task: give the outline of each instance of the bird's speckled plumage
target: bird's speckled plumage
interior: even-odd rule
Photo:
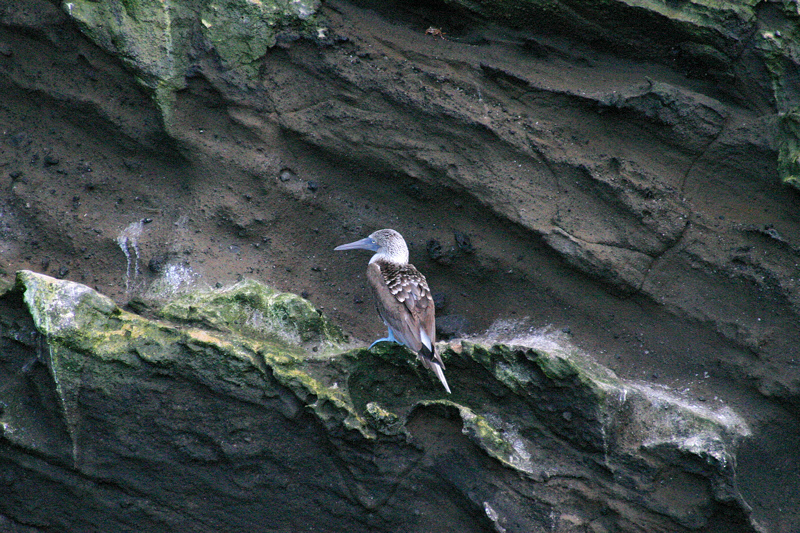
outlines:
[[[360,249],[368,249],[376,252],[370,260],[367,270],[367,277],[374,296],[378,312],[388,329],[389,337],[377,341],[394,341],[404,345],[416,352],[423,365],[435,373],[449,394],[449,387],[443,373],[444,365],[440,356],[435,351],[435,309],[433,300],[425,277],[410,263],[407,245],[401,235],[393,229],[383,229],[375,232],[365,239],[337,247],[336,250]]]

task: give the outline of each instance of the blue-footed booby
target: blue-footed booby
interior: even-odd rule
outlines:
[[[415,352],[424,366],[434,372],[449,394],[450,390],[443,372],[444,365],[440,355],[435,353],[435,312],[434,303],[425,277],[409,262],[409,252],[405,241],[398,231],[390,229],[381,229],[363,239],[347,244],[337,246],[335,250],[365,249],[376,252],[370,260],[367,269],[367,277],[373,293],[379,315],[388,329],[388,337],[374,341],[370,348],[379,342],[394,342],[404,345]]]

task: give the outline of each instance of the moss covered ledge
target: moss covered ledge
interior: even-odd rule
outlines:
[[[447,395],[406,349],[393,345],[347,349],[341,331],[301,297],[278,292],[252,280],[221,289],[191,293],[165,302],[154,321],[121,309],[108,298],[80,284],[22,270],[13,289],[0,296],[3,302],[18,301],[43,342],[31,344],[33,362],[7,376],[10,385],[0,391],[1,415],[0,459],[39,483],[60,487],[64,476],[78,476],[88,483],[63,488],[76,508],[97,497],[91,487],[102,480],[123,494],[142,493],[158,508],[173,508],[175,495],[189,510],[189,518],[149,518],[151,526],[185,527],[185,519],[215,521],[214,506],[192,507],[192,494],[173,486],[161,473],[175,476],[181,486],[202,483],[204,499],[233,501],[263,515],[287,508],[290,516],[308,511],[294,496],[282,497],[271,484],[289,465],[302,493],[318,493],[320,486],[339,486],[323,498],[336,511],[329,520],[373,520],[371,528],[398,528],[411,511],[405,507],[416,499],[406,492],[419,484],[472,509],[490,526],[531,531],[547,527],[551,516],[569,515],[587,526],[598,519],[585,510],[601,502],[610,509],[634,509],[633,515],[608,522],[612,530],[684,531],[702,527],[721,516],[747,526],[749,509],[736,488],[735,458],[738,444],[750,433],[744,421],[727,408],[710,409],[688,403],[666,390],[624,381],[577,351],[462,342],[440,345],[454,394]],[[30,409],[10,392],[23,390],[35,379],[43,408]],[[49,478],[26,454],[62,464],[61,482]],[[59,510],[25,509],[41,523],[58,529]],[[0,338],[20,337],[11,322],[4,321]],[[119,507],[100,507],[95,515],[109,521]],[[679,507],[663,499],[678,494]],[[242,482],[251,488],[237,497]],[[48,386],[56,400],[48,405]],[[532,506],[544,511],[525,514]]]

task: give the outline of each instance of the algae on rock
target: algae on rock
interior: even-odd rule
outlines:
[[[723,518],[750,532],[747,506],[736,489],[735,456],[738,442],[750,432],[735,412],[697,407],[665,391],[621,380],[612,372],[570,348],[546,351],[529,347],[468,343],[439,346],[453,381],[453,396],[443,400],[437,383],[419,371],[417,359],[404,348],[392,345],[335,353],[344,336],[306,301],[247,280],[228,288],[185,294],[164,304],[157,322],[120,309],[109,299],[80,284],[22,270],[15,287],[1,298],[18,297],[48,350],[36,372],[40,381],[46,366],[62,413],[63,427],[40,411],[17,409],[6,388],[0,388],[0,404],[15,407],[1,412],[0,460],[18,479],[11,490],[24,492],[43,485],[47,492],[35,508],[5,503],[22,499],[0,500],[0,513],[53,529],[67,529],[73,509],[87,517],[86,527],[122,527],[119,502],[136,493],[147,499],[147,510],[134,521],[140,529],[186,529],[191,523],[224,524],[223,530],[254,528],[253,516],[279,531],[295,530],[298,519],[324,530],[453,530],[481,516],[483,526],[515,531],[552,530],[563,516],[585,528],[597,523],[596,505],[628,511],[601,519],[606,530],[670,532],[692,530]],[[438,496],[436,505],[455,506],[450,514],[415,515],[419,487]],[[663,500],[693,490],[678,508]],[[17,335],[0,319],[0,340]],[[14,384],[33,379],[25,372],[11,375]],[[37,467],[35,457],[45,457],[57,466]],[[311,510],[306,502],[312,494],[324,504]],[[78,485],[63,481],[73,476],[89,481]],[[202,484],[201,496],[185,488]],[[37,388],[45,397],[48,385],[42,381]],[[44,438],[49,423],[53,438]]]
[[[787,2],[786,7],[787,20],[794,20],[793,28],[789,31],[784,28],[766,28],[758,33],[757,47],[763,55],[766,69],[771,79],[773,92],[779,117],[778,156],[778,175],[786,183],[800,188],[800,87],[798,83],[800,76],[800,15],[797,11],[797,3],[794,7],[795,11],[791,11]]]
[[[780,126],[781,136],[779,140],[779,150],[778,171],[782,180],[786,183],[794,186],[800,189],[800,107],[799,107],[783,115],[780,119]]]
[[[181,2],[167,4],[163,2],[146,0],[97,2],[90,0],[72,0],[63,2],[64,11],[79,23],[83,32],[102,48],[117,56],[136,72],[139,80],[148,87],[155,88],[160,85],[167,85],[177,89],[185,86],[185,74],[189,41],[186,37],[191,14]]]
[[[100,47],[120,58],[135,74],[137,80],[143,85],[153,91],[154,99],[160,110],[165,127],[169,130],[171,122],[171,109],[174,99],[174,91],[186,87],[186,76],[189,64],[188,56],[191,44],[190,33],[194,16],[187,2],[173,2],[167,3],[155,0],[113,0],[98,2],[90,0],[65,0],[62,4],[64,11],[78,23],[82,31]]]
[[[320,0],[268,0],[255,2],[247,0],[178,0],[167,2],[160,0],[63,0],[62,8],[71,17],[77,21],[82,31],[99,46],[118,57],[133,70],[138,80],[152,91],[167,130],[171,130],[172,106],[174,102],[174,92],[186,87],[186,78],[192,67],[198,41],[205,38],[207,46],[213,47],[228,69],[244,74],[245,79],[252,78],[259,71],[256,63],[276,41],[277,33],[285,27],[296,26],[307,36],[319,37],[325,27],[317,13],[321,4]],[[199,27],[203,36],[195,35]]]
[[[160,309],[159,314],[162,318],[198,323],[218,329],[231,329],[243,335],[279,339],[294,344],[312,344],[326,348],[334,348],[344,343],[344,336],[340,329],[332,323],[308,301],[294,294],[279,292],[253,280],[246,279],[229,287],[218,290],[197,291],[173,298]]]
[[[313,20],[321,4],[321,0],[246,2],[239,0],[209,0],[200,16],[204,34],[213,45],[219,55],[229,67],[243,69],[250,75],[256,75],[258,68],[256,62],[275,44],[278,31],[284,26],[294,23],[318,30],[323,28]]]

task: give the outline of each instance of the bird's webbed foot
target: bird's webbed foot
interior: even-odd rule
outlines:
[[[398,342],[395,338],[390,328],[388,331],[388,336],[384,338],[381,338],[376,340],[370,345],[368,349],[370,349],[377,344],[381,342],[392,342],[396,343]]]
[[[376,345],[377,344],[383,342],[390,342],[390,340],[387,336],[387,338],[381,338],[376,340],[370,345],[368,349],[370,349]]]

